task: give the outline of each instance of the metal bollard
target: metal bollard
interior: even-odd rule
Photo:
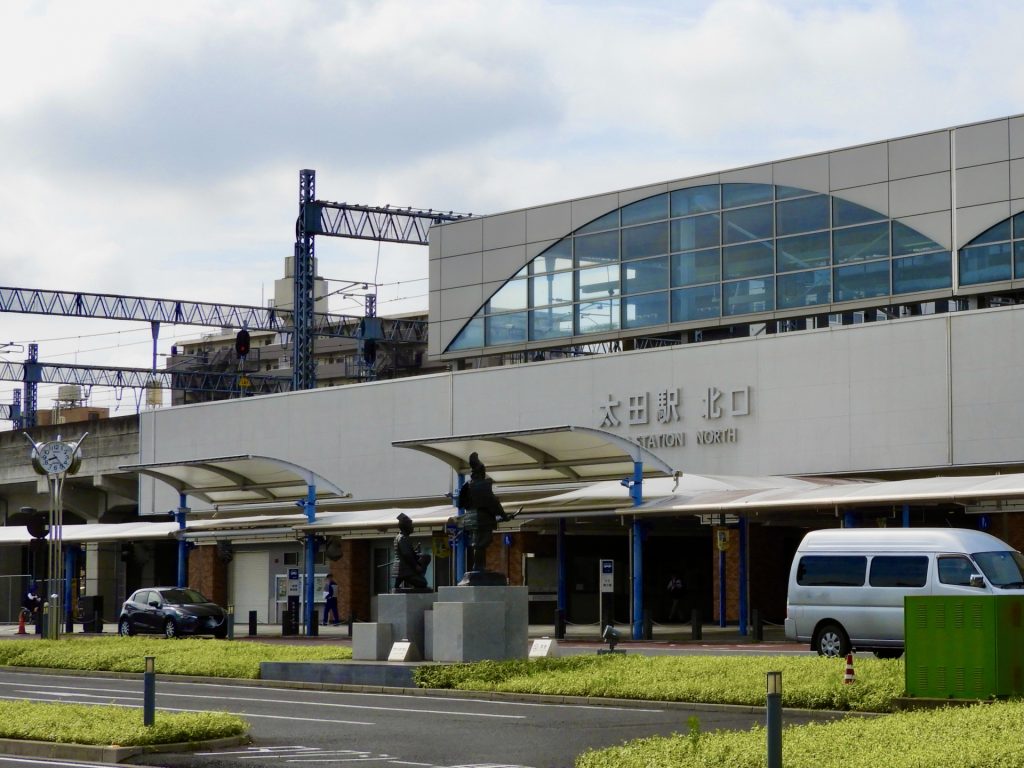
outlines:
[[[281,618],[282,636],[288,636],[292,634],[291,629],[292,624],[291,611],[286,609],[281,612]]]
[[[554,626],[554,630],[555,638],[560,640],[565,639],[566,625],[564,610],[557,608],[555,609]]]
[[[751,614],[751,628],[752,628],[750,640],[758,643],[763,642],[763,623],[758,609],[752,609]]]
[[[143,714],[144,726],[148,727],[154,725],[155,707],[155,657],[146,655],[145,660],[144,685],[144,699]]]
[[[226,633],[227,640],[234,640],[234,626],[235,622],[234,609],[234,605],[228,605],[227,614],[225,620],[227,622]]]
[[[701,617],[699,609],[695,608],[691,610],[691,639],[696,640],[702,640],[702,628]]]
[[[314,607],[309,614],[309,635],[314,637],[319,635],[319,615],[316,609]]]
[[[350,613],[348,621],[348,635],[349,639],[352,639],[353,631],[353,625],[355,622],[355,618],[354,613]]]
[[[766,676],[767,695],[766,700],[766,729],[767,751],[767,768],[782,768],[782,671],[768,672]]]
[[[248,616],[248,633],[251,638],[257,635],[257,611],[251,609]]]
[[[642,615],[642,639],[648,641],[653,640],[653,624],[650,609],[644,609]]]

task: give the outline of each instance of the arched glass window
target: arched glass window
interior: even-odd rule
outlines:
[[[1001,282],[1013,279],[1024,279],[1024,213],[1020,213],[997,224],[975,237],[959,251],[959,281],[961,285],[974,285],[993,282]]]
[[[780,310],[798,310],[951,288],[951,253],[918,231],[858,203],[799,188],[770,184],[728,183],[699,185],[654,195],[601,215],[546,249],[490,297],[449,346],[449,351],[516,344],[674,324],[705,325],[756,318]],[[1020,215],[984,233],[960,252],[961,282],[966,284],[1024,277],[1024,219]]]

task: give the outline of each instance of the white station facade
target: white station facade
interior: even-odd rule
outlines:
[[[665,583],[676,573],[687,581],[687,606],[708,621],[749,623],[752,612],[779,623],[785,610],[785,581],[793,551],[806,529],[847,525],[948,525],[984,529],[1022,548],[1018,473],[1024,470],[1024,292],[1024,117],[1013,117],[443,224],[430,230],[429,355],[450,365],[448,373],[149,411],[140,415],[140,465],[168,464],[242,455],[265,456],[304,468],[345,492],[318,499],[313,517],[269,497],[245,506],[188,500],[190,520],[205,521],[190,557],[219,540],[232,549],[222,574],[201,577],[221,597],[275,621],[286,551],[315,528],[319,554],[333,538],[335,559],[317,555],[316,574],[335,573],[343,590],[343,613],[370,619],[372,594],[385,590],[396,509],[412,510],[423,545],[434,548],[433,583],[452,583],[458,567],[447,555],[446,494],[457,494],[460,467],[407,443],[485,436],[494,444],[522,450],[517,435],[567,426],[644,448],[643,484],[619,469],[582,471],[534,440],[525,461],[495,473],[497,495],[517,517],[499,529],[488,556],[493,566],[531,589],[531,620],[550,622],[557,607],[569,622],[596,623],[602,610],[623,623],[666,619]],[[174,488],[145,476],[140,481],[139,514],[162,516],[182,504]],[[615,560],[615,601],[601,608],[597,565],[602,558]],[[1008,476],[995,492],[980,489],[995,475]]]

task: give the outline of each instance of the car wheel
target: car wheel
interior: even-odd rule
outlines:
[[[835,623],[826,623],[819,628],[812,643],[813,650],[816,650],[819,655],[830,657],[844,657],[852,651],[849,639],[842,627]]]
[[[178,629],[174,619],[168,618],[165,623],[164,630],[165,637],[169,639],[174,639],[179,637]]]
[[[125,637],[133,636],[135,632],[128,618],[122,618],[119,623],[118,631],[120,636]]]

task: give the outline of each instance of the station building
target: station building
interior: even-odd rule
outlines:
[[[806,529],[843,526],[922,525],[982,528],[1023,549],[1024,405],[1018,391],[1024,366],[1024,116],[1016,116],[441,224],[430,230],[429,359],[450,369],[429,375],[146,411],[139,423],[139,514],[167,519],[167,511],[187,506],[190,582],[242,611],[256,609],[262,622],[278,619],[287,567],[339,578],[343,615],[371,619],[372,595],[386,590],[397,511],[410,513],[423,546],[433,551],[432,584],[451,583],[459,574],[449,553],[451,504],[471,450],[480,450],[511,520],[501,526],[487,556],[493,568],[530,587],[532,620],[549,622],[557,606],[573,622],[667,620],[666,583],[675,574],[686,581],[685,610],[698,609],[705,621],[749,623],[754,610],[766,621],[782,622],[790,560]],[[296,468],[309,487],[287,497],[224,463],[262,457]],[[615,562],[615,591],[602,608],[598,587],[600,560]],[[203,465],[220,477],[220,485],[188,485]],[[243,504],[223,490],[252,491]],[[315,533],[314,563],[304,542]]]

